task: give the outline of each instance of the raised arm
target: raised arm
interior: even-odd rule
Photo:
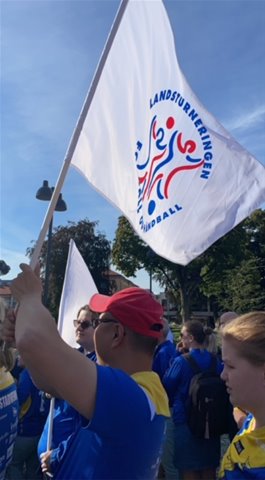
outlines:
[[[12,283],[11,288],[12,293],[19,303],[19,308],[16,316],[15,329],[15,339],[17,347],[38,388],[45,391],[49,391],[68,401],[75,409],[88,419],[92,417],[95,403],[97,382],[97,372],[95,364],[66,344],[60,337],[54,320],[49,312],[43,305],[41,301],[41,281],[39,277],[28,265],[21,264],[22,271]]]

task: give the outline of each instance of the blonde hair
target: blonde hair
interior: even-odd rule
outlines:
[[[213,333],[208,334],[205,341],[205,348],[211,353],[215,355],[218,353],[218,347],[217,340],[217,336],[215,332],[211,332]]]
[[[239,354],[253,364],[260,365],[265,362],[265,311],[258,311],[254,312],[251,312],[238,317],[230,322],[222,328],[221,335],[223,339],[233,342],[234,345]]]
[[[6,344],[2,338],[2,333],[3,323],[6,315],[7,309],[7,307],[4,300],[0,297],[0,368],[5,367],[6,370],[9,371],[14,367],[15,361],[15,350]]]

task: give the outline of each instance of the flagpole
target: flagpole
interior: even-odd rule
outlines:
[[[48,421],[48,426],[47,445],[47,450],[48,452],[51,448],[52,443],[53,425],[54,410],[55,404],[55,399],[53,396],[50,401],[50,405]]]
[[[101,56],[84,103],[69,144],[65,157],[64,162],[54,189],[54,191],[45,216],[30,262],[31,267],[34,269],[37,263],[44,240],[53,214],[61,190],[73,156],[82,128],[92,101],[110,50],[129,1],[130,0],[122,0],[119,7]]]
[[[56,398],[52,397],[50,402],[49,417],[48,423],[47,444],[47,450],[48,452],[51,448],[53,431],[53,423],[54,413],[55,403],[55,399]],[[73,246],[73,241],[71,238],[69,248],[67,263],[65,272],[65,276],[67,275],[67,271],[69,266],[69,260]],[[57,326],[59,334],[61,335],[62,331],[62,319],[60,314],[61,308],[61,303],[60,301],[59,313],[58,324]],[[63,297],[64,289],[64,285],[62,293],[61,298]]]

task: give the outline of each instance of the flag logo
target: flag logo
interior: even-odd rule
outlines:
[[[159,223],[181,210],[183,207],[177,199],[178,193],[175,180],[177,175],[196,171],[201,179],[208,180],[212,167],[212,145],[209,133],[195,110],[178,92],[167,89],[155,94],[150,101],[150,109],[154,111],[149,127],[148,138],[145,149],[143,142],[139,140],[136,143],[135,159],[138,179],[138,197],[137,212],[139,216],[139,223],[143,231],[147,231]],[[164,102],[174,102],[180,110],[172,113],[172,104],[169,108],[164,108]]]

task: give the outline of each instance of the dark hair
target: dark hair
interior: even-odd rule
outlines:
[[[184,326],[189,334],[193,336],[195,341],[200,345],[204,344],[207,336],[212,334],[213,330],[209,327],[203,325],[200,321],[196,320],[192,320],[184,323]]]

